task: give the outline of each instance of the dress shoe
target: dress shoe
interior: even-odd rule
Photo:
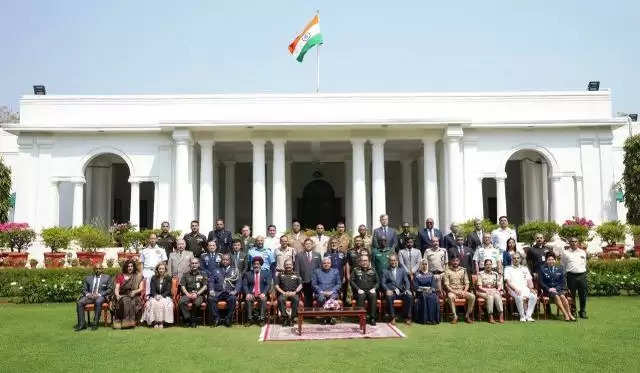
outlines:
[[[493,315],[489,315],[488,323],[493,324],[495,324],[496,323],[494,319]]]
[[[99,325],[95,324],[91,326],[91,330],[94,331],[98,330],[98,326]]]
[[[224,322],[222,321],[224,320],[218,319],[215,324],[217,326],[222,326]]]
[[[396,324],[396,320],[395,318],[391,318],[390,322],[388,322],[392,325],[395,325]]]
[[[377,325],[376,324],[376,320],[372,318],[370,321],[370,325],[373,326]]]
[[[473,320],[470,315],[466,315],[465,318],[465,322],[471,324],[473,323]]]
[[[451,320],[451,324],[457,324],[458,320],[458,317],[456,317]]]
[[[584,319],[588,319],[588,317],[586,311],[580,311],[579,315],[580,317],[580,318]]]
[[[77,325],[74,327],[74,331],[78,332],[79,331],[87,329],[87,326],[83,324],[81,325]]]
[[[336,325],[336,319],[334,318],[330,318],[329,322],[331,326],[332,325]]]
[[[499,323],[503,324],[504,322],[504,318],[503,313],[500,313],[499,316]]]
[[[231,327],[232,323],[230,318],[226,318],[224,322],[224,325],[227,327]]]

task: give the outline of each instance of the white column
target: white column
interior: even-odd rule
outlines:
[[[377,226],[378,224],[380,215],[386,213],[386,201],[385,178],[385,174],[384,147],[385,139],[371,139],[372,147],[372,226]]]
[[[498,220],[500,216],[507,216],[506,200],[506,196],[505,183],[506,175],[502,175],[495,178],[496,182],[496,193],[497,215]]]
[[[551,220],[556,222],[560,225],[562,222],[561,217],[562,213],[561,208],[561,199],[563,198],[561,195],[561,185],[562,177],[554,175],[551,178]]]
[[[583,180],[582,176],[574,176],[573,179],[574,183],[575,197],[575,216],[582,217],[584,216],[584,201],[583,197],[584,193],[583,188]]]
[[[191,136],[189,131],[177,130],[172,134],[176,145],[175,154],[175,175],[174,179],[175,185],[174,189],[175,193],[175,205],[174,221],[172,225],[176,229],[185,232],[189,232],[190,221],[194,218],[191,177],[190,173],[189,150],[191,143]]]
[[[49,188],[50,210],[50,215],[49,226],[59,226],[59,212],[60,190],[60,182],[56,180],[51,181]]]
[[[236,161],[224,161],[225,169],[225,209],[224,207],[225,215],[224,217],[226,229],[232,232],[236,232],[235,221],[236,220],[235,213],[235,169]]]
[[[201,230],[207,232],[214,229],[214,214],[213,207],[214,203],[213,199],[214,193],[213,164],[213,150],[214,140],[199,140],[201,156],[200,165],[200,187],[199,210],[199,218]]]
[[[272,191],[272,221],[279,233],[283,233],[287,229],[286,210],[286,201],[285,158],[285,140],[279,139],[272,139],[271,142],[273,146],[273,160]]]
[[[212,186],[213,202],[212,213],[213,219],[217,219],[220,215],[220,199],[219,201],[220,193],[220,189],[219,164],[215,152],[215,148],[212,157],[212,171],[213,179]]]
[[[411,168],[412,160],[410,159],[405,159],[401,161],[402,185],[402,211],[403,223],[408,222],[411,226],[413,223],[413,200],[412,185],[413,187],[412,178],[412,172]]]
[[[85,175],[86,185],[84,196],[84,216],[90,223],[96,216],[93,206],[93,201],[100,191],[96,190],[96,179],[93,166],[88,166],[85,170]],[[104,185],[101,185],[97,188],[103,189]]]
[[[423,163],[422,171],[423,181],[423,195],[424,207],[423,218],[419,226],[422,227],[426,218],[430,217],[434,219],[434,226],[438,227],[440,223],[438,222],[439,218],[438,191],[438,178],[436,162],[436,155],[435,138],[423,138]]]
[[[253,151],[253,156],[252,171],[253,175],[252,224],[252,229],[254,236],[262,235],[262,236],[266,235],[266,201],[265,178],[265,140],[251,140]]]
[[[615,187],[614,171],[615,169],[613,161],[614,161],[612,147],[612,138],[598,138],[601,167],[600,165],[602,192],[602,200],[601,205],[602,221],[610,221],[617,220],[617,202],[615,196]]]
[[[351,139],[352,149],[352,209],[353,219],[351,223],[352,231],[355,234],[359,225],[367,223],[367,206],[365,162],[365,153],[364,149],[365,139],[353,138]]]
[[[481,217],[483,216],[482,201],[482,187],[481,183],[478,183],[479,178],[477,156],[477,139],[471,139],[465,138],[463,141],[463,157],[464,169],[462,175],[463,175],[464,193],[464,220]]]
[[[353,205],[352,198],[353,188],[352,184],[353,180],[352,173],[352,160],[344,160],[344,169],[345,173],[344,177],[345,183],[345,199],[344,203],[345,209],[345,228],[349,229],[349,227],[353,225],[352,222],[354,221],[353,214]],[[351,232],[355,235],[357,233]]]
[[[462,135],[462,129],[457,126],[455,127],[448,127],[447,132],[446,143],[447,147],[448,165],[447,171],[449,176],[448,179],[448,195],[449,201],[448,208],[449,212],[447,216],[449,217],[448,225],[453,222],[462,223],[464,219],[464,193],[462,173],[463,173],[463,164],[460,151],[460,142]]]
[[[293,218],[292,213],[292,185],[291,187],[292,181],[292,161],[287,161],[286,164],[285,177],[286,183],[286,219],[287,225],[290,225]]]
[[[130,190],[130,213],[129,222],[139,230],[140,220],[140,181],[136,180],[132,180],[130,177],[129,182],[131,187]]]
[[[424,163],[424,159],[421,155],[416,161],[417,165],[416,168],[417,172],[418,186],[418,202],[417,206],[418,210],[417,215],[418,222],[417,222],[416,226],[422,228],[426,219],[425,196],[425,182],[426,182],[424,170],[425,170]]]
[[[83,205],[84,185],[85,181],[84,178],[79,178],[72,180],[74,186],[73,193],[73,204],[72,225],[75,227],[83,225],[84,221],[83,214]]]
[[[551,220],[549,209],[550,204],[549,191],[549,174],[548,176],[549,169],[547,163],[542,163],[541,168],[541,182],[542,204],[542,212],[543,220]]]
[[[15,222],[27,222],[32,223],[35,219],[36,195],[37,191],[36,187],[37,181],[36,175],[37,169],[35,165],[34,153],[35,149],[33,137],[20,135],[17,139],[19,156],[18,157],[18,166],[14,171],[16,174],[16,185],[14,189],[16,193],[16,203],[14,215]]]

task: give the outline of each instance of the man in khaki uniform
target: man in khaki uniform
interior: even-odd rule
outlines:
[[[473,311],[473,307],[475,302],[475,295],[468,291],[469,287],[469,282],[468,277],[464,268],[459,266],[459,257],[455,257],[450,260],[451,266],[444,271],[444,288],[447,293],[447,298],[453,314],[452,324],[457,323],[458,319],[455,306],[455,298],[464,298],[467,302],[465,318],[466,323],[472,323],[471,315]]]
[[[307,237],[301,230],[301,226],[299,220],[294,220],[292,223],[292,231],[287,235],[288,243],[290,247],[294,248],[296,255],[304,251],[304,241]]]
[[[337,233],[334,238],[338,240],[338,251],[346,255],[351,246],[351,241],[350,236],[346,234],[345,229],[345,225],[342,221],[337,224]]]
[[[360,234],[355,235],[354,238],[358,237],[362,238],[365,247],[370,253],[371,251],[372,240],[372,236],[367,233],[367,229],[365,225],[363,224],[358,227],[358,233]]]

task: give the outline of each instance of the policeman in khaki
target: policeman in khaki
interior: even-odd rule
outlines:
[[[447,298],[453,314],[452,324],[458,323],[458,317],[456,312],[455,303],[455,298],[464,298],[467,303],[467,307],[465,316],[465,320],[468,324],[473,322],[471,316],[473,312],[475,301],[475,295],[468,291],[469,287],[469,282],[468,277],[464,268],[459,266],[459,257],[454,257],[451,261],[451,266],[447,268],[444,274],[444,287],[447,294]]]

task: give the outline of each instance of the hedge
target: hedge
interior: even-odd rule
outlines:
[[[9,268],[1,268],[0,273],[0,298],[8,298],[9,301],[19,303],[70,302],[77,300],[82,292],[82,279],[93,272],[91,268],[69,268],[47,269]],[[589,294],[593,296],[614,296],[623,293],[640,295],[640,260],[634,259],[624,260],[589,260]],[[118,272],[119,268],[107,268],[104,272],[113,276]]]

